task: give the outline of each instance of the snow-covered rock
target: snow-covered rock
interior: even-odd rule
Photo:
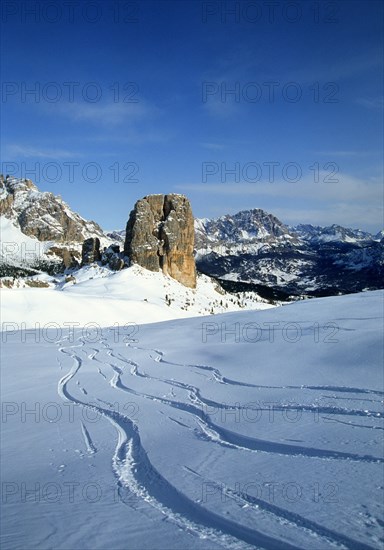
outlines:
[[[357,229],[350,229],[334,224],[327,227],[315,226],[308,224],[300,224],[292,228],[295,233],[300,236],[303,240],[311,242],[333,242],[358,243],[356,242],[368,243],[375,239],[370,233]]]
[[[99,238],[102,247],[107,247],[115,241],[106,235],[98,224],[92,221],[87,221],[69,207],[60,197],[48,192],[41,192],[31,180],[0,176],[0,208],[1,234],[0,267],[1,275],[17,275],[25,273],[32,269],[39,270],[46,270],[51,273],[78,265],[81,258],[81,249],[83,241],[90,238]]]
[[[99,225],[92,221],[87,221],[78,214],[72,211],[70,207],[59,197],[49,192],[41,192],[31,180],[13,178],[0,176],[0,215],[18,224],[22,232],[26,235],[35,237],[40,241],[71,242],[81,243],[87,237],[101,237],[105,236]]]

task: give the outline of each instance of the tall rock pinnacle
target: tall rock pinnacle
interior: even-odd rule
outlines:
[[[193,253],[194,247],[194,220],[189,200],[185,196],[177,194],[162,195],[157,194],[147,196],[137,201],[127,223],[124,253],[130,258],[131,262],[138,264],[147,269],[153,271],[161,270],[184,285],[192,288],[196,288],[196,271]]]

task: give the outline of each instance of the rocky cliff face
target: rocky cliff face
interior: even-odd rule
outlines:
[[[185,196],[176,194],[164,195],[160,194],[147,196],[138,201],[130,214],[126,229],[126,236],[124,248],[124,252],[132,262],[152,271],[162,271],[186,286],[196,288],[196,273],[194,257],[194,221],[189,201]]]
[[[82,249],[82,266],[93,263],[93,262],[100,261],[101,257],[100,250],[100,242],[99,238],[95,237],[90,237],[83,242]]]
[[[15,272],[15,267],[41,269],[54,273],[71,268],[78,268],[81,255],[81,246],[84,240],[90,239],[100,239],[104,247],[113,243],[112,239],[106,236],[99,225],[92,221],[87,221],[69,207],[60,197],[48,192],[41,192],[31,180],[11,177],[4,177],[0,174],[0,215],[3,224],[5,219],[12,224],[14,236],[8,235],[9,240],[19,251],[18,257],[10,261],[9,254],[5,256],[3,246],[0,251],[0,271],[10,273]],[[37,256],[23,254],[22,246],[23,235],[27,236],[27,241],[42,252]],[[34,243],[35,238],[42,243]]]
[[[59,197],[49,192],[42,192],[35,186],[31,180],[26,180],[9,177],[5,178],[0,176],[0,215],[12,220],[17,224],[25,235],[36,237],[40,241],[53,241],[57,243],[72,242],[82,243],[84,239],[95,236],[100,237],[104,236],[102,229],[97,223],[83,219],[80,215],[72,211],[66,203]]]

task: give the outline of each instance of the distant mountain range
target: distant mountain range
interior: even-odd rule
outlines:
[[[213,219],[195,219],[195,249],[196,264],[199,271],[220,280],[223,287],[231,291],[255,290],[263,296],[284,299],[290,296],[321,296],[383,288],[384,272],[384,230],[375,235],[356,229],[351,229],[336,225],[322,227],[305,224],[292,227],[286,225],[273,215],[260,209],[253,209]],[[114,242],[122,246],[125,236],[125,230],[106,232],[95,222],[86,220],[76,213],[59,197],[47,192],[40,192],[32,181],[0,176],[0,206],[2,241],[40,243],[39,252],[35,254],[16,254],[14,259],[2,246],[0,261],[0,275],[9,274],[8,265],[20,268],[18,274],[25,268],[49,270],[53,271],[76,266],[83,240],[90,237],[98,237],[105,248]]]
[[[216,219],[201,219],[195,221],[196,241],[196,262],[199,270],[221,280],[227,289],[250,289],[264,286],[273,288],[278,295],[309,295],[320,296],[382,288],[384,279],[384,231],[375,235],[356,229],[351,229],[336,225],[324,227],[303,224],[293,227],[286,226],[274,216],[260,209],[254,209],[220,217]]]

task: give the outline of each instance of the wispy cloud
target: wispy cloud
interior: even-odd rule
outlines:
[[[242,105],[238,102],[233,101],[233,97],[225,101],[221,99],[221,94],[219,91],[218,94],[213,97],[207,97],[205,102],[203,102],[203,108],[206,113],[211,116],[215,118],[226,119],[234,116],[242,109]]]
[[[176,190],[186,193],[215,195],[227,205],[230,197],[231,208],[242,204],[241,208],[258,207],[266,208],[287,223],[314,223],[322,225],[330,223],[337,223],[353,227],[360,224],[365,226],[380,227],[383,223],[383,215],[382,211],[383,195],[382,184],[378,178],[367,181],[353,177],[347,174],[337,174],[338,183],[328,183],[324,181],[330,174],[325,172],[319,172],[319,183],[315,183],[311,177],[304,178],[296,183],[292,183],[284,181],[276,181],[272,183],[259,182],[253,183],[242,182],[236,183],[190,183],[175,185]]]
[[[175,139],[175,133],[171,131],[161,128],[148,128],[126,125],[122,131],[108,132],[102,132],[102,131],[89,135],[86,139],[89,144],[100,143],[105,143],[123,145],[141,145],[154,143],[159,144],[166,144]],[[113,150],[108,153],[102,153],[105,155],[115,156],[115,152]]]
[[[319,182],[315,183],[313,177],[307,177],[302,179],[295,183],[281,180],[270,183],[268,182],[211,183],[191,183],[175,185],[179,189],[207,194],[218,193],[224,195],[259,196],[282,197],[304,199],[312,199],[317,201],[344,200],[352,202],[358,200],[366,202],[379,200],[383,193],[382,185],[378,181],[376,182],[361,180],[348,175],[339,173],[332,176],[338,182],[327,182],[331,177],[329,172],[323,172],[319,171]]]
[[[321,83],[333,81],[338,82],[358,77],[367,73],[367,72],[376,70],[382,67],[382,57],[380,53],[374,52],[370,52],[364,54],[352,56],[348,59],[343,56],[336,57],[326,64],[313,65],[309,68],[307,67],[298,69],[294,72],[284,75],[284,80],[293,80],[305,84],[312,84],[318,81]]]
[[[44,106],[46,115],[60,118],[69,122],[81,130],[85,140],[92,142],[116,142],[137,145],[148,143],[161,143],[171,140],[170,130],[165,130],[164,126],[158,123],[163,114],[163,110],[147,101],[141,100],[135,103],[118,102],[114,103],[97,102],[99,103],[79,102],[75,103],[65,102],[54,106]]]
[[[225,149],[225,145],[218,143],[206,142],[202,142],[204,143],[200,143],[201,147],[205,148],[205,149],[217,151],[215,150],[221,150]]]
[[[372,156],[378,154],[382,154],[378,151],[371,151],[349,150],[332,150],[334,151],[328,150],[330,151],[314,151],[314,154],[329,157],[329,158],[336,157],[367,157]]]
[[[47,159],[65,159],[69,158],[80,157],[81,155],[77,152],[70,151],[65,149],[47,148],[37,148],[29,146],[21,145],[11,144],[6,147],[6,154],[7,158],[11,159],[20,158],[33,158],[38,159],[42,158]]]
[[[62,103],[56,112],[76,122],[80,121],[89,122],[98,126],[116,126],[129,123],[134,123],[140,120],[151,118],[159,114],[159,109],[141,101],[136,103],[126,103],[122,102],[105,104],[101,103]]]
[[[356,103],[366,108],[373,110],[383,110],[384,108],[384,98],[382,97],[377,97],[373,98],[357,98]]]
[[[274,208],[272,213],[285,223],[291,225],[296,225],[299,223],[306,223],[314,225],[326,226],[336,224],[357,229],[366,229],[376,233],[378,228],[382,227],[383,220],[381,210],[379,207],[365,205],[345,203],[336,203],[325,209],[308,208],[302,209],[288,208]]]

